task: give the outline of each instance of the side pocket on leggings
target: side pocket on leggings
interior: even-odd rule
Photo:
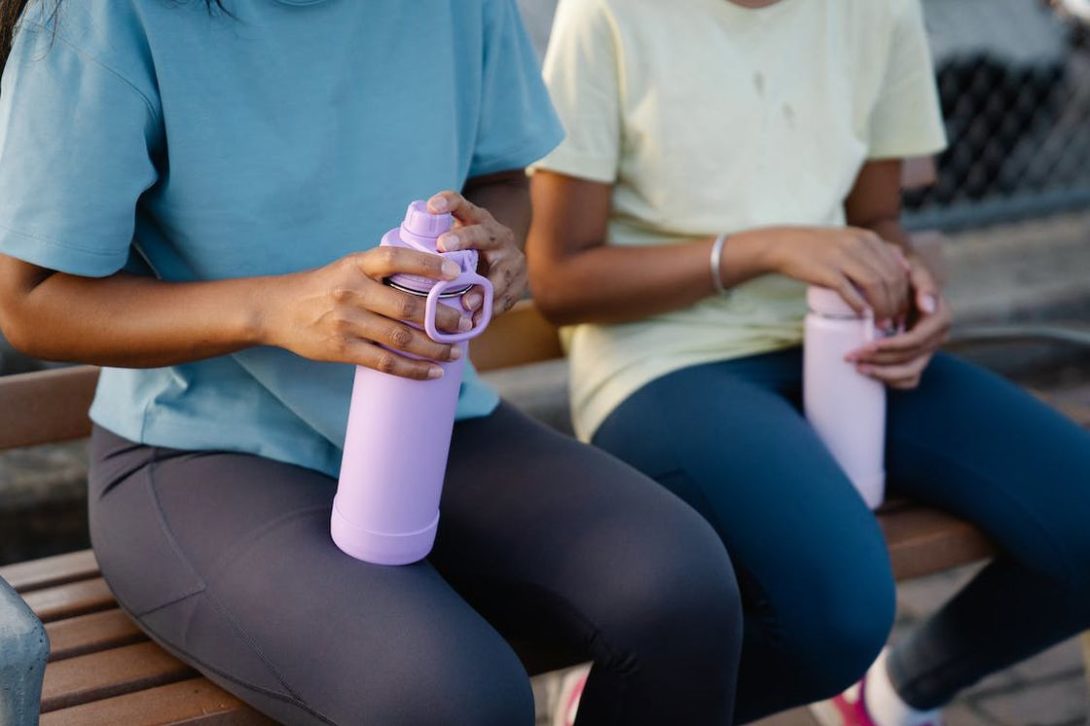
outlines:
[[[107,483],[109,491],[102,497],[91,496],[89,504],[91,536],[94,550],[102,572],[120,603],[133,614],[138,616],[203,591],[204,583],[180,551],[163,518],[152,483],[155,464],[153,453],[148,463],[123,478]]]

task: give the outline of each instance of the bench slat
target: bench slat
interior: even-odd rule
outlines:
[[[909,505],[879,516],[879,522],[886,537],[894,573],[897,580],[913,579],[988,558],[994,554],[995,548],[986,537],[971,525],[948,514],[936,510]]]
[[[181,681],[196,676],[195,672],[150,641],[59,661],[48,666],[43,686],[42,709],[44,713]]]
[[[262,726],[275,723],[253,710],[233,696],[203,678],[196,678],[44,714],[41,720],[42,726],[69,726],[74,723],[83,726],[114,726],[119,723],[134,726],[166,723],[179,724],[200,724],[204,726]]]
[[[470,343],[470,358],[479,371],[485,371],[544,361],[564,357],[557,328],[545,319],[530,300],[522,300],[507,313],[494,319],[484,332]]]
[[[99,578],[29,592],[23,598],[39,618],[46,623],[115,607],[115,600],[104,580]]]
[[[50,663],[78,656],[131,644],[145,640],[146,636],[126,613],[118,609],[112,609],[52,622],[45,626],[50,642]]]
[[[91,549],[82,551],[15,564],[0,568],[0,576],[5,580],[19,593],[26,593],[34,590],[57,586],[80,580],[95,578],[100,573],[97,561]]]
[[[76,366],[0,377],[0,411],[17,411],[19,415],[6,420],[0,430],[0,450],[79,439],[90,435],[90,423],[88,414],[99,372],[98,368],[90,366]]]

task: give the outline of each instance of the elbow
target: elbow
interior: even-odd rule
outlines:
[[[555,326],[565,326],[582,322],[576,306],[563,281],[552,275],[539,275],[531,275],[531,291],[535,306],[544,318]]]
[[[17,307],[6,300],[0,303],[0,333],[11,349],[28,357],[37,358],[41,357],[39,336],[34,333],[35,326],[28,322]]]
[[[24,294],[10,289],[0,289],[0,335],[7,343],[8,347],[18,353],[31,358],[45,359],[49,356],[46,350],[47,336],[44,326],[32,316]]]
[[[32,326],[27,325],[12,309],[10,305],[0,305],[0,334],[10,347],[17,352],[30,357],[37,357],[36,342],[31,330]]]

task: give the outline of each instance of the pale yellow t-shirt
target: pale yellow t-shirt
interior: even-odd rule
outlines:
[[[624,245],[676,243],[770,225],[844,225],[843,202],[865,160],[930,154],[943,148],[945,140],[919,0],[785,0],[762,9],[747,9],[723,0],[560,0],[545,64],[545,78],[568,135],[560,146],[535,167],[614,185],[607,244]],[[577,325],[566,331],[571,367],[571,396],[575,431],[585,441],[623,400],[654,378],[691,365],[766,352],[799,344],[805,309],[802,284],[779,276],[767,276],[736,287],[728,297],[710,297],[692,306],[625,325]]]

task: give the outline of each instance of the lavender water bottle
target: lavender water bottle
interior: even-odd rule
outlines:
[[[458,264],[463,272],[454,280],[442,281],[411,275],[394,275],[387,283],[409,294],[426,297],[425,333],[436,342],[461,345],[463,356],[456,361],[439,363],[445,371],[440,379],[422,381],[402,378],[360,366],[356,370],[338,489],[334,502],[331,525],[332,538],[340,549],[355,558],[376,564],[399,565],[420,561],[431,551],[438,524],[440,499],[463,370],[467,356],[467,341],[481,333],[490,321],[494,290],[488,280],[476,273],[477,251],[437,252],[436,239],[454,225],[450,214],[429,214],[425,202],[415,201],[409,207],[402,225],[385,234],[380,244],[438,254]],[[484,296],[481,320],[473,330],[459,334],[444,334],[435,329],[437,305],[446,305],[462,311],[461,298],[473,285],[480,288]]]
[[[886,422],[886,390],[882,383],[858,372],[852,363],[844,361],[847,354],[876,339],[876,330],[873,315],[859,315],[834,290],[811,286],[807,296],[810,312],[805,321],[804,355],[804,411],[807,419],[870,508],[875,509],[883,502],[885,484],[884,453]]]

